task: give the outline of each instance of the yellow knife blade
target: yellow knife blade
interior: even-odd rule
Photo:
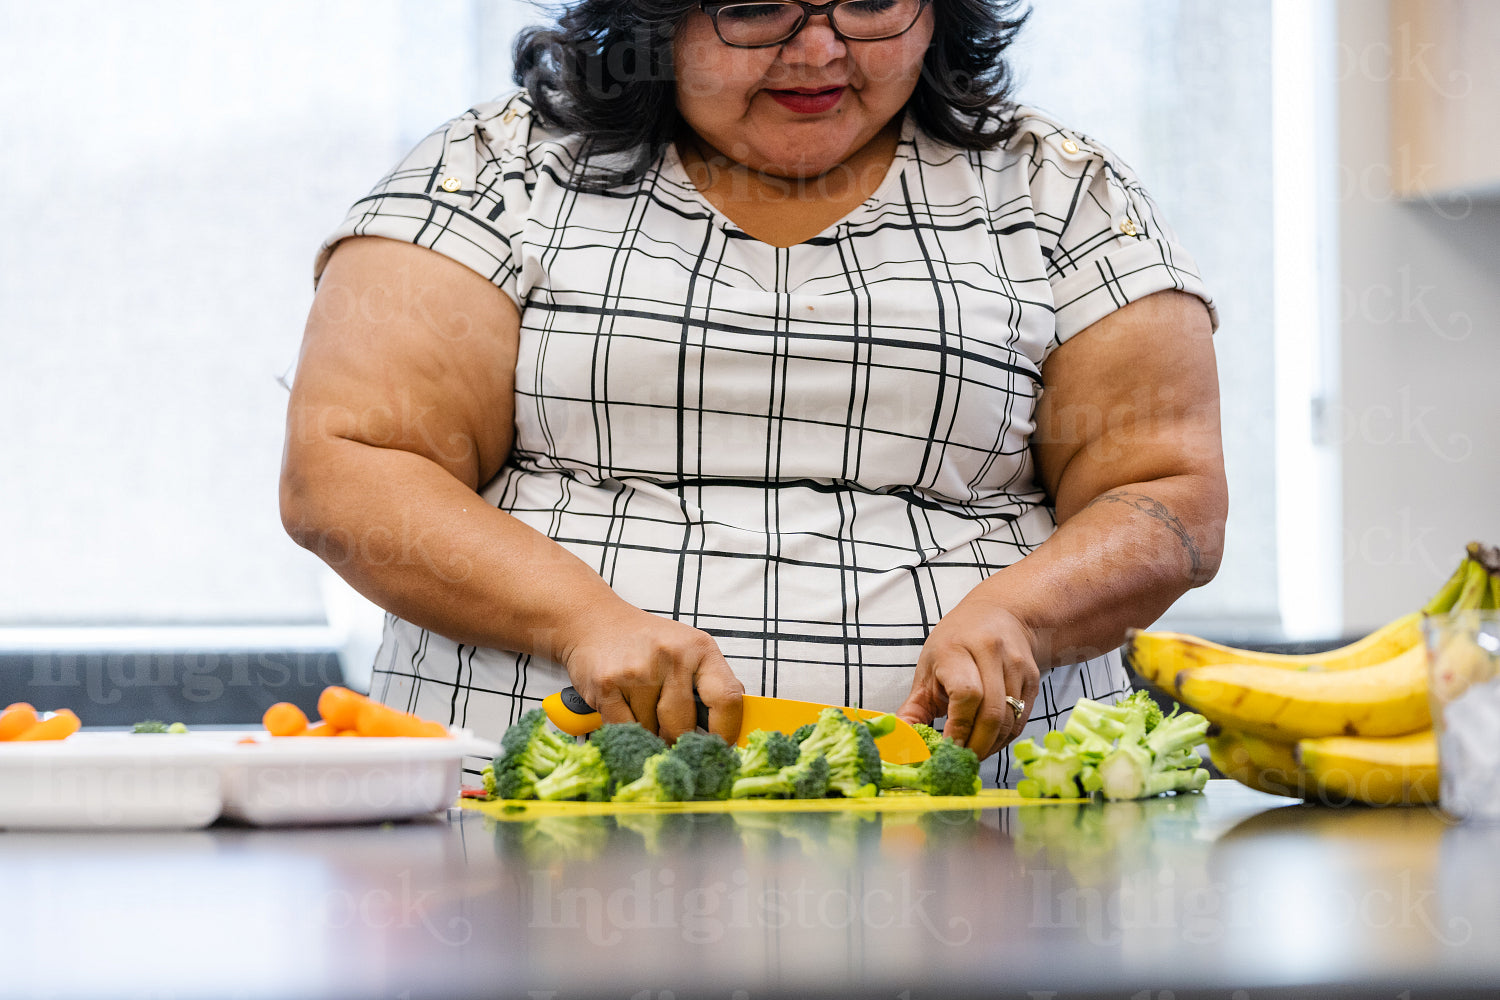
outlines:
[[[790,734],[802,725],[816,722],[819,715],[829,705],[790,699],[745,695],[742,702],[742,719],[737,744],[743,747],[750,733],[758,729],[774,729]],[[576,736],[585,735],[602,726],[602,718],[570,687],[543,699],[543,707],[550,720],[561,730]],[[882,760],[900,764],[916,763],[928,759],[930,753],[921,737],[909,723],[898,719],[892,732],[875,740]],[[888,713],[838,705],[848,717],[862,721],[874,719]],[[699,708],[700,725],[706,724],[706,712],[700,701]]]

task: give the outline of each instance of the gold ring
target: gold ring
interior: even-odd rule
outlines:
[[[1019,721],[1026,708],[1026,704],[1021,700],[1012,696],[1006,696],[1005,700],[1012,710],[1015,719]]]

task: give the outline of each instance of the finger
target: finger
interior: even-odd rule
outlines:
[[[983,680],[978,666],[967,651],[954,651],[934,666],[933,676],[946,694],[947,708],[947,721],[943,735],[962,746],[970,746],[979,712],[983,702]]]
[[[587,696],[587,700],[595,707],[604,723],[620,723],[637,721],[631,707],[618,689],[606,688],[593,695]]]
[[[660,693],[660,699],[656,707],[657,727],[654,731],[669,742],[673,742],[684,733],[694,729],[696,724],[696,709],[692,676],[686,669],[679,669],[669,673]]]
[[[925,724],[929,725],[946,711],[946,701],[922,680],[915,680],[912,689],[905,702],[893,713],[910,724]]]
[[[736,742],[741,731],[744,687],[716,647],[712,652],[703,658],[694,679],[697,694],[709,708],[709,730],[732,744]]]
[[[642,686],[627,690],[623,695],[629,705],[635,721],[651,732],[659,732],[658,707],[662,689],[652,686]]]

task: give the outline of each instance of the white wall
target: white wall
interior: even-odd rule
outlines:
[[[1341,0],[1339,7],[1340,65],[1341,404],[1338,409],[1343,471],[1344,625],[1353,634],[1419,606],[1453,568],[1470,539],[1500,545],[1500,201],[1403,202],[1392,197],[1388,123],[1392,44],[1402,44],[1401,32],[1391,32],[1387,0]]]

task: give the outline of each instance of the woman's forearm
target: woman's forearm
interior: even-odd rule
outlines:
[[[1042,670],[1095,657],[1120,645],[1128,628],[1149,626],[1188,589],[1208,583],[1217,571],[1222,550],[1224,499],[1221,481],[1211,476],[1179,475],[1145,483],[1129,484],[1104,492],[1063,522],[1052,536],[1027,557],[991,576],[970,595],[971,600],[991,602],[1017,616],[1032,633],[1037,666]]]
[[[282,517],[287,530],[298,543],[318,555],[354,587],[377,604],[404,619],[462,643],[532,653],[561,661],[571,640],[570,627],[605,608],[624,609],[624,603],[592,569],[553,540],[494,507],[429,459],[403,450],[377,447],[344,438],[332,438],[301,449],[297,466],[288,468],[282,482]]]

